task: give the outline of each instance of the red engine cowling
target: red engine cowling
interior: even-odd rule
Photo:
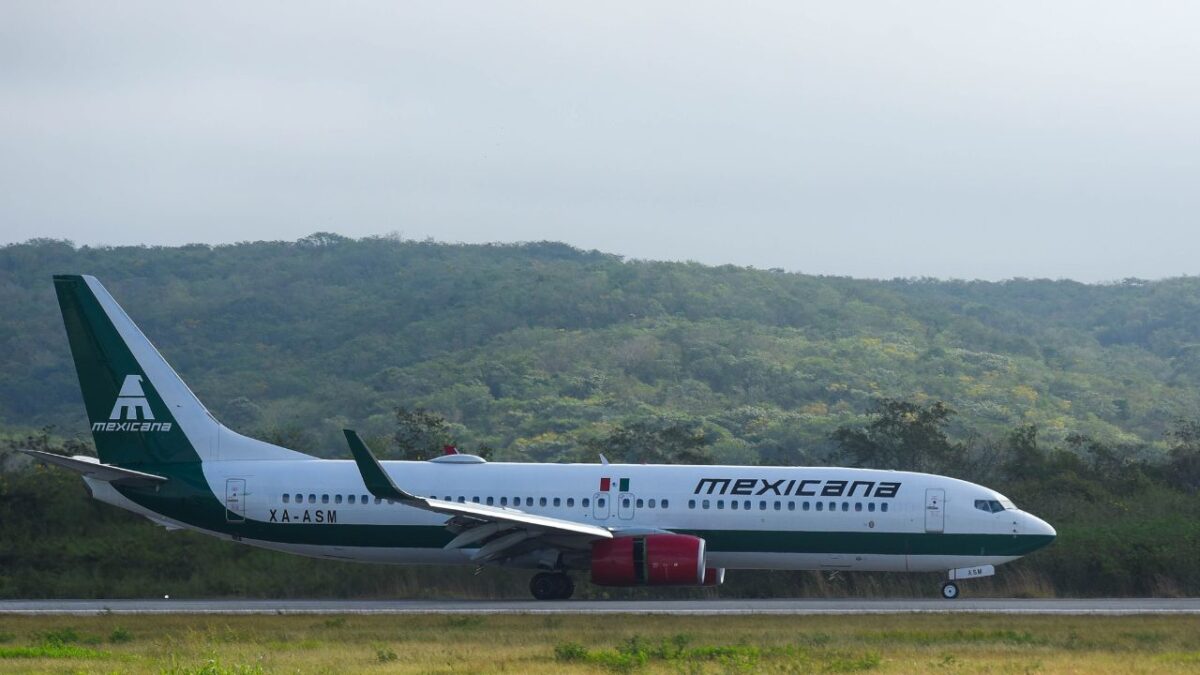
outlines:
[[[594,584],[608,586],[691,586],[705,584],[705,540],[694,536],[671,534],[653,534],[644,536],[622,537],[594,542],[592,546],[591,565],[591,580]]]
[[[706,568],[703,586],[718,586],[724,584],[725,574],[725,568]]]

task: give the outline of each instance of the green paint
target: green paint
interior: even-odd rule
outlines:
[[[380,464],[354,430],[345,429],[343,431],[357,466],[368,490],[374,496],[383,499],[401,500],[412,499],[411,495],[400,490],[386,473]]]
[[[84,279],[77,275],[55,275],[54,283],[90,424],[108,423],[125,378],[130,375],[141,376],[144,393],[156,422],[171,423],[171,431],[138,432],[134,431],[92,431],[99,457],[102,462],[135,469],[143,465],[182,462],[198,462],[200,458],[108,317]]]

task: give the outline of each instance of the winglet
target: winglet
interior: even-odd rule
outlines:
[[[421,499],[397,487],[381,465],[354,430],[344,429],[344,433],[353,456],[364,481],[365,486],[372,495],[378,498],[404,501]]]

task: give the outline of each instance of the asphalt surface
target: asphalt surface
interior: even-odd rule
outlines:
[[[1079,615],[1183,614],[1200,615],[1200,598],[1184,599],[977,599],[962,598],[951,601],[936,599],[890,600],[811,600],[807,599],[761,600],[602,601],[540,601],[405,600],[383,601],[335,600],[199,600],[177,599],[67,600],[0,600],[0,614],[242,614],[432,614],[455,613],[484,614],[658,614],[685,615],[742,615],[746,614],[811,615],[932,613],[1046,614]]]

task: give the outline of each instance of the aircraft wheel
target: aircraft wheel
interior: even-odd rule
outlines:
[[[942,598],[949,600],[955,599],[959,597],[959,589],[956,583],[950,582],[946,582],[941,589]]]
[[[560,585],[558,578],[559,575],[543,572],[534,575],[530,582],[530,592],[536,600],[548,600],[557,599]]]

